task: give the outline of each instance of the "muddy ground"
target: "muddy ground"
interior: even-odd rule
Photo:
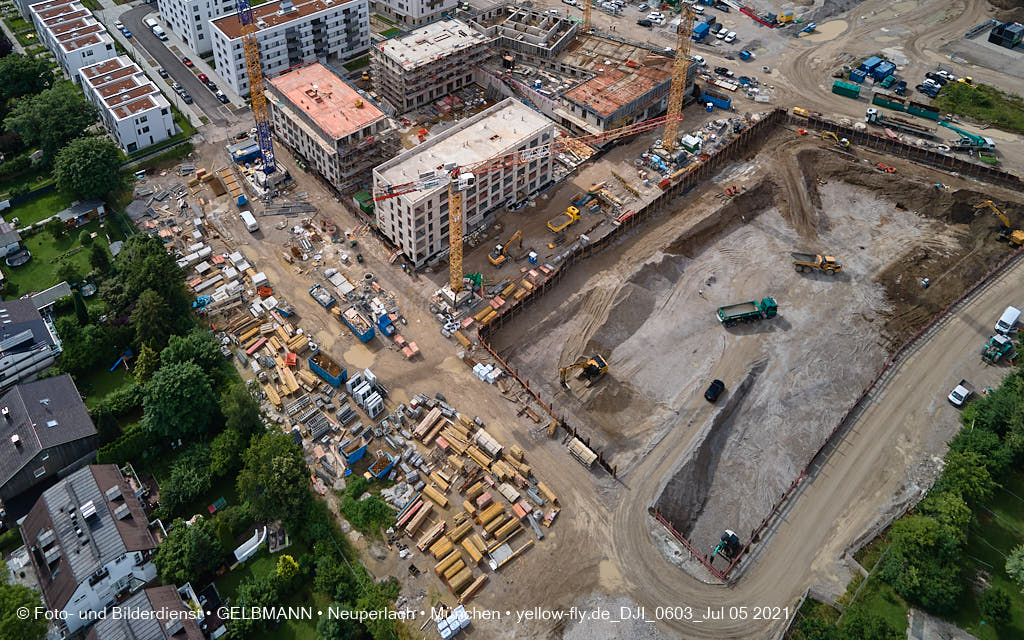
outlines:
[[[709,551],[725,527],[746,533],[759,522],[896,347],[1010,252],[996,237],[1000,222],[987,213],[976,215],[972,206],[986,197],[977,185],[936,186],[929,172],[907,165],[894,174],[882,173],[868,152],[843,153],[786,131],[760,156],[724,170],[714,184],[682,201],[675,215],[657,222],[579,266],[527,314],[497,333],[497,345],[512,351],[514,363],[603,451],[628,484],[630,468],[670,430],[682,428],[693,435],[655,503],[684,534]],[[557,367],[589,353],[602,353],[610,363],[610,374],[589,389],[576,384],[568,394],[557,387]],[[717,306],[772,296],[780,303],[778,318],[725,330],[716,319]],[[728,389],[711,421],[701,424],[676,409],[703,390],[712,378],[722,379]],[[839,276],[795,273],[789,251],[831,252],[845,264]],[[741,193],[724,204],[717,187],[723,184],[740,186]],[[1020,204],[997,200],[1014,221],[1024,214]]]

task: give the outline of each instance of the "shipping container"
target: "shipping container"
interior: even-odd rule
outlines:
[[[731,108],[731,98],[721,93],[708,90],[704,90],[701,96],[701,101],[706,103],[709,102],[719,108],[727,110]]]
[[[851,71],[850,76],[850,80],[859,84],[861,84],[865,81],[866,77],[866,72],[858,69]]]
[[[311,370],[321,378],[333,386],[337,387],[344,383],[347,377],[347,371],[325,353],[321,351],[318,351],[308,358],[308,363]]]
[[[878,92],[875,92],[872,100],[872,104],[897,111],[906,112],[906,101],[898,97]]]
[[[837,80],[833,83],[832,92],[836,94],[855,99],[859,99],[860,86]]]
[[[871,71],[871,76],[877,80],[881,80],[890,75],[896,70],[896,64],[886,61],[877,66],[876,68]]]
[[[872,56],[864,61],[859,65],[859,69],[869,73],[874,70],[877,66],[883,62],[882,58],[876,56]]]
[[[939,121],[939,110],[935,107],[911,101],[907,108],[907,113],[936,121]]]

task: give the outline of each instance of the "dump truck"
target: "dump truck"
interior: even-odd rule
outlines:
[[[842,270],[843,266],[834,257],[818,254],[814,254],[795,252],[791,252],[795,269],[798,272],[805,272],[813,270],[819,270],[832,275]]]
[[[570,205],[565,212],[560,214],[548,221],[547,225],[550,230],[557,233],[563,230],[580,219],[580,209],[574,205]]]
[[[719,320],[724,326],[729,327],[741,322],[752,322],[775,317],[777,313],[777,303],[773,298],[767,297],[757,301],[751,301],[719,307],[716,313]]]

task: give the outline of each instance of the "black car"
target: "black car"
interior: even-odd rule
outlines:
[[[227,96],[223,93],[218,91],[215,95],[219,101],[225,104],[229,103],[229,100]]]
[[[714,403],[725,389],[724,383],[720,380],[714,379],[704,394],[705,399],[709,402]]]
[[[711,25],[710,30],[711,34],[716,34],[724,28],[724,26],[720,23],[716,22]]]
[[[187,93],[186,93],[181,96],[184,103],[187,104],[191,104],[193,103],[193,99],[191,95]]]
[[[157,72],[160,77],[163,78],[168,78],[169,76],[168,72],[164,69],[162,67],[158,68],[157,67]]]
[[[653,27],[653,23],[651,20],[645,19],[640,19],[638,20],[637,21],[637,25],[650,28],[651,27]]]
[[[713,70],[716,74],[728,77],[731,77],[733,74],[728,68],[724,67],[717,67]]]

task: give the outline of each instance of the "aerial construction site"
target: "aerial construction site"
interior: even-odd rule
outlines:
[[[433,22],[374,42],[367,72],[341,79],[328,64],[312,63],[266,79],[267,95],[252,96],[258,130],[200,145],[187,166],[139,181],[135,224],[175,245],[201,307],[257,389],[267,415],[302,443],[316,490],[332,501],[353,473],[388,483],[380,492],[394,509],[394,523],[379,537],[349,532],[375,577],[397,576],[402,607],[466,610],[485,637],[644,638],[781,638],[807,592],[835,601],[858,572],[844,560],[918,502],[933,482],[961,416],[945,399],[960,378],[980,389],[996,385],[1008,370],[982,364],[977,355],[1004,307],[1018,301],[1024,221],[1024,140],[1019,132],[933,107],[931,85],[994,86],[1009,95],[1024,93],[1024,48],[994,44],[975,25],[1019,20],[1021,9],[984,2],[816,0],[812,3],[640,3],[540,0],[512,5],[470,0]],[[616,624],[593,618],[514,615],[533,611],[608,610]],[[707,616],[709,608],[759,607],[761,617]],[[454,638],[457,620],[415,632]]]

